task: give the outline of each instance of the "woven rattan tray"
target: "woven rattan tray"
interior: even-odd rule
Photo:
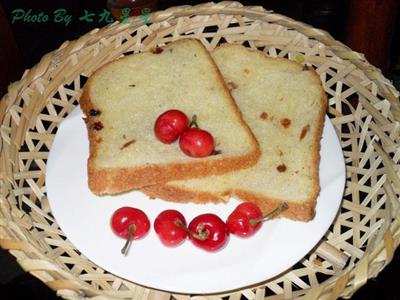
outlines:
[[[98,30],[94,30],[75,41],[64,43],[59,49],[44,56],[34,68],[25,72],[20,81],[12,84],[0,104],[1,137],[0,142],[0,179],[1,185],[0,208],[0,246],[13,254],[23,269],[40,279],[65,299],[91,298],[96,299],[197,299],[288,299],[292,298],[317,299],[334,299],[340,296],[349,297],[369,279],[376,276],[391,260],[400,240],[399,194],[400,190],[399,166],[400,114],[398,93],[387,79],[360,54],[354,52],[334,39],[327,33],[258,7],[244,7],[238,2],[222,2],[217,4],[210,3],[197,6],[182,6],[151,14],[147,25],[139,18],[133,18],[126,24],[115,23]],[[177,295],[145,288],[108,273],[86,259],[68,240],[58,226],[51,213],[46,195],[45,174],[47,158],[58,126],[78,103],[82,87],[87,77],[101,65],[127,54],[139,52],[179,39],[188,37],[199,39],[210,50],[223,42],[243,44],[251,48],[261,50],[271,57],[286,57],[314,67],[320,76],[329,99],[328,113],[339,137],[346,162],[347,180],[340,212],[321,243],[290,270],[278,277],[253,287],[214,296]],[[344,268],[335,262],[335,252],[347,255],[350,259]]]

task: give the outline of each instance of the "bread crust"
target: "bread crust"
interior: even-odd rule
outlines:
[[[293,202],[288,202],[282,199],[270,198],[253,192],[242,190],[233,190],[233,196],[238,198],[243,201],[246,201],[254,203],[266,214],[270,212],[281,204],[285,202],[288,204],[288,208],[280,213],[280,216],[293,220],[297,221],[301,221],[305,222],[313,219],[315,214],[315,208],[316,198],[310,199],[301,203]]]
[[[220,175],[240,169],[250,167],[249,162],[255,162],[259,156],[256,151],[242,157],[237,157],[227,158],[211,161],[201,161],[183,164],[175,163],[177,164],[158,165],[154,164],[139,168],[134,168],[96,169],[89,160],[88,167],[89,187],[92,192],[98,195],[109,194],[117,194],[137,188],[141,188],[170,181],[171,179],[178,180],[199,177],[204,177],[211,174]]]
[[[173,202],[182,203],[186,203],[190,202],[199,204],[227,202],[227,197],[232,196],[237,198],[242,201],[246,201],[254,203],[259,206],[263,213],[266,214],[270,212],[279,205],[285,202],[288,204],[288,209],[281,213],[280,215],[289,219],[300,221],[308,221],[312,220],[315,214],[315,207],[316,201],[319,191],[319,187],[314,190],[314,196],[301,203],[290,202],[280,199],[269,197],[249,191],[237,189],[227,190],[222,194],[218,194],[202,191],[195,191],[187,189],[174,187],[176,186],[166,185],[152,186],[141,189],[141,191],[151,198],[158,198]]]
[[[216,194],[211,192],[190,190],[183,188],[178,188],[171,185],[166,184],[164,185],[157,185],[146,187],[141,189],[141,191],[151,198],[158,198],[172,202],[182,203],[186,203],[190,202],[200,204],[211,203],[215,203],[228,202],[230,195],[230,190],[223,194]]]
[[[198,40],[192,39],[187,39],[174,42],[175,45],[190,40],[195,41],[203,50],[207,54],[207,58],[218,81],[221,85],[225,95],[228,100],[228,104],[234,112],[249,138],[253,150],[242,156],[205,159],[200,159],[197,161],[167,164],[151,164],[138,168],[118,168],[102,169],[96,168],[95,163],[98,151],[98,136],[96,130],[92,129],[98,118],[91,117],[89,113],[94,107],[90,95],[90,91],[93,79],[102,69],[112,62],[106,64],[99,68],[88,80],[83,90],[80,100],[80,105],[86,116],[85,121],[87,127],[89,142],[88,177],[88,182],[90,190],[97,195],[112,194],[117,194],[132,190],[141,188],[174,180],[188,179],[208,176],[211,175],[220,175],[237,170],[248,168],[256,164],[261,154],[258,143],[252,132],[243,119],[242,115],[230,93],[222,76],[218,68],[206,49]]]
[[[319,178],[320,146],[320,141],[324,125],[326,111],[328,104],[327,97],[323,88],[320,83],[320,96],[321,106],[317,126],[317,130],[314,136],[312,157],[313,157],[312,171],[313,179],[312,193],[309,198],[304,200],[299,203],[270,197],[256,193],[252,191],[233,188],[227,190],[220,194],[203,191],[196,191],[166,184],[162,185],[147,187],[142,190],[146,195],[170,201],[183,203],[188,202],[203,204],[210,202],[216,203],[225,202],[227,197],[232,196],[238,198],[239,200],[252,202],[258,205],[265,215],[266,214],[284,202],[288,203],[288,209],[282,212],[281,216],[298,221],[309,221],[313,219],[315,215],[316,202],[320,191]],[[317,82],[321,82],[319,76],[313,68],[309,68],[306,72],[310,72]],[[278,58],[283,61],[299,65],[297,62],[289,61],[286,59]],[[257,52],[264,58],[271,59],[261,52]],[[219,47],[226,47],[225,44]]]

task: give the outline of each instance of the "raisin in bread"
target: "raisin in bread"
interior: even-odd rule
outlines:
[[[85,114],[90,146],[90,156],[88,160],[88,174],[89,188],[96,194],[115,194],[171,180],[201,177],[214,174],[220,174],[254,165],[260,154],[257,142],[242,117],[209,53],[198,40],[187,39],[171,43],[163,48],[124,57],[103,66],[92,75],[86,84],[80,100],[81,107]],[[194,158],[186,156],[179,148],[178,143],[164,144],[157,140],[153,130],[154,122],[159,115],[169,109],[178,109],[184,112],[190,117],[196,113],[199,126],[213,134],[219,153],[205,158]]]
[[[174,201],[185,202],[190,201],[199,203],[227,201],[232,196],[241,200],[255,202],[266,213],[282,202],[287,202],[289,207],[282,215],[291,219],[305,221],[313,219],[316,201],[320,189],[319,183],[320,142],[327,103],[326,96],[318,75],[313,69],[307,69],[295,62],[286,59],[270,58],[260,51],[252,51],[242,46],[225,44],[214,51],[212,55],[224,78],[245,120],[257,138],[261,149],[261,156],[255,167],[219,176],[212,176],[200,179],[173,181],[163,185],[148,187],[143,190],[148,196]]]

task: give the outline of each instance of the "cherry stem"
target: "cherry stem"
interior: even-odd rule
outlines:
[[[196,128],[197,128],[199,127],[197,123],[197,117],[198,116],[194,115],[192,117],[191,123],[190,121],[189,128],[195,127]]]
[[[128,252],[133,239],[133,234],[136,229],[136,225],[134,224],[130,224],[128,228],[128,236],[126,241],[122,249],[121,248],[121,252],[123,255],[127,255]]]
[[[200,232],[198,233],[192,231],[179,220],[177,218],[174,223],[178,226],[182,228],[190,235],[196,239],[202,241],[206,240],[209,236],[209,230],[202,228],[205,226],[201,223],[199,224],[197,228],[198,228]]]
[[[287,209],[288,207],[287,203],[285,202],[267,214],[261,217],[255,219],[251,219],[249,222],[250,226],[253,226],[260,222],[266,221],[267,220],[271,218],[277,214]]]

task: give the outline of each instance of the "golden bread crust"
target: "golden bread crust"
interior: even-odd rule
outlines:
[[[131,190],[166,182],[172,179],[177,180],[190,178],[207,176],[211,174],[220,175],[240,169],[250,167],[249,163],[257,161],[259,154],[255,151],[243,157],[228,157],[212,161],[202,161],[187,163],[185,164],[181,163],[162,165],[149,165],[139,168],[97,169],[93,167],[91,161],[88,162],[88,167],[89,187],[92,192],[98,195],[109,194],[117,194]]]
[[[196,191],[182,188],[178,188],[171,185],[166,184],[164,185],[156,185],[142,188],[141,191],[151,198],[158,198],[172,202],[183,203],[188,203],[188,202],[200,204],[210,203],[217,203],[226,202],[229,198],[229,192],[224,195],[215,194],[211,192],[201,191]]]

